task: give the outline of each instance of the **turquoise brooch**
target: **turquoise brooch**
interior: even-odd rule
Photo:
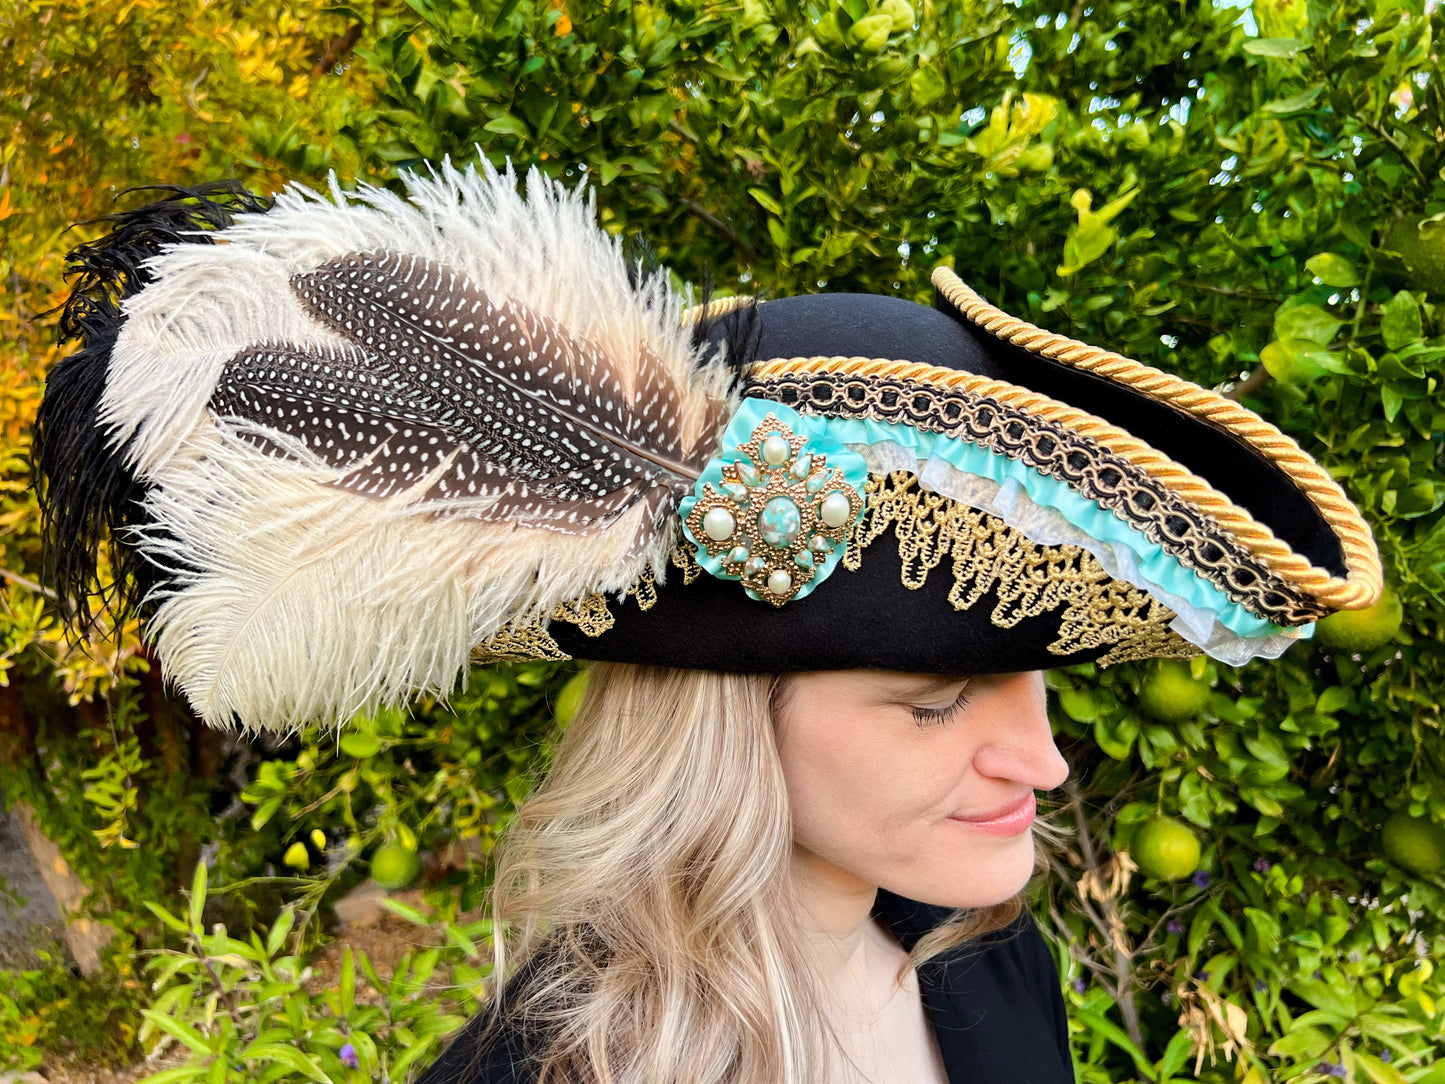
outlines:
[[[866,467],[861,457],[835,442],[809,437],[796,430],[815,422],[820,428],[824,419],[805,418],[773,402],[760,422],[754,417],[761,411],[748,400],[729,425],[723,447],[730,450],[711,461],[694,490],[679,508],[688,538],[697,546],[699,563],[716,577],[740,580],[750,596],[780,605],[808,593],[831,572],[844,551],[848,534],[861,515]],[[747,439],[736,445],[737,429],[753,424]],[[794,427],[779,419],[779,412],[793,415]]]

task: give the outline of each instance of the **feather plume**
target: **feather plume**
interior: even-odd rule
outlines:
[[[232,224],[237,213],[263,213],[270,204],[230,180],[192,187],[160,186],[166,197],[138,208],[106,216],[112,230],[99,239],[76,247],[68,256],[66,274],[73,284],[59,315],[60,343],[79,342],[79,348],[52,368],[37,418],[32,447],[33,481],[42,515],[46,577],[55,590],[62,612],[76,630],[84,633],[107,610],[119,615],[134,609],[148,588],[155,587],[157,571],[142,560],[131,546],[112,546],[110,541],[141,520],[146,486],[133,469],[124,439],[115,439],[98,418],[111,351],[124,322],[123,303],[146,287],[154,277],[147,262],[164,249],[180,245],[212,243],[214,232]]]
[[[673,538],[670,514],[713,452],[732,405],[732,370],[691,338],[678,298],[660,275],[630,276],[618,243],[596,225],[591,201],[531,173],[524,199],[512,175],[443,168],[407,181],[407,199],[374,188],[324,197],[293,187],[264,215],[241,215],[213,247],[169,247],[147,265],[154,281],[127,302],[99,401],[99,426],[145,488],[144,515],[127,533],[144,559],[164,572],[150,626],[162,665],[202,717],[218,723],[285,729],[427,694],[446,695],[464,678],[469,649],[507,623],[588,593],[622,591],[646,570],[661,579]]]

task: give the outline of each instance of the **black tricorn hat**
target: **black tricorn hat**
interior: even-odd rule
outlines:
[[[37,437],[37,463],[61,588],[72,599],[97,590],[95,553],[112,530],[144,587],[139,601],[166,673],[210,721],[281,729],[455,687],[471,659],[580,658],[752,672],[869,667],[962,674],[1205,653],[1230,663],[1280,652],[1326,613],[1373,603],[1382,581],[1370,531],[1329,475],[1278,430],[1220,394],[1002,314],[941,267],[934,308],[890,297],[839,294],[714,304],[687,313],[662,276],[638,276],[580,198],[533,175],[524,200],[511,176],[443,169],[408,181],[410,201],[371,189],[324,199],[298,189],[235,216],[214,198],[135,212],[110,239],[84,251],[71,324],[83,347],[51,375]],[[123,307],[100,302],[115,295],[117,265],[126,267]],[[140,267],[127,251],[155,253]]]

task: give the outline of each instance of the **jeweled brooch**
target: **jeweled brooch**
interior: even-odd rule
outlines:
[[[740,456],[720,462],[721,481],[701,480],[682,512],[687,533],[698,548],[698,561],[716,576],[740,580],[750,595],[779,606],[810,591],[838,563],[849,531],[864,510],[860,484],[852,485],[844,469],[829,464],[828,459],[807,436],[801,435],[771,412],[753,428],[750,439],[733,447]],[[834,456],[862,460],[839,446]]]

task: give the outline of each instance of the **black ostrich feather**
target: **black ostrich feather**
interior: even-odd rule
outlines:
[[[181,243],[213,243],[207,233],[231,226],[235,213],[268,211],[271,201],[248,192],[239,182],[226,180],[191,187],[157,186],[141,190],[169,193],[158,201],[99,219],[112,225],[107,235],[74,248],[67,257],[66,277],[74,284],[59,311],[59,342],[79,342],[79,349],[51,369],[36,422],[32,451],[33,483],[41,509],[46,577],[56,591],[61,612],[77,633],[88,631],[96,621],[90,603],[95,599],[118,620],[135,609],[154,585],[155,573],[125,541],[128,529],[141,523],[146,486],[127,468],[127,447],[114,444],[98,420],[111,354],[124,321],[123,302],[147,286],[152,276],[145,263],[166,248]]]

